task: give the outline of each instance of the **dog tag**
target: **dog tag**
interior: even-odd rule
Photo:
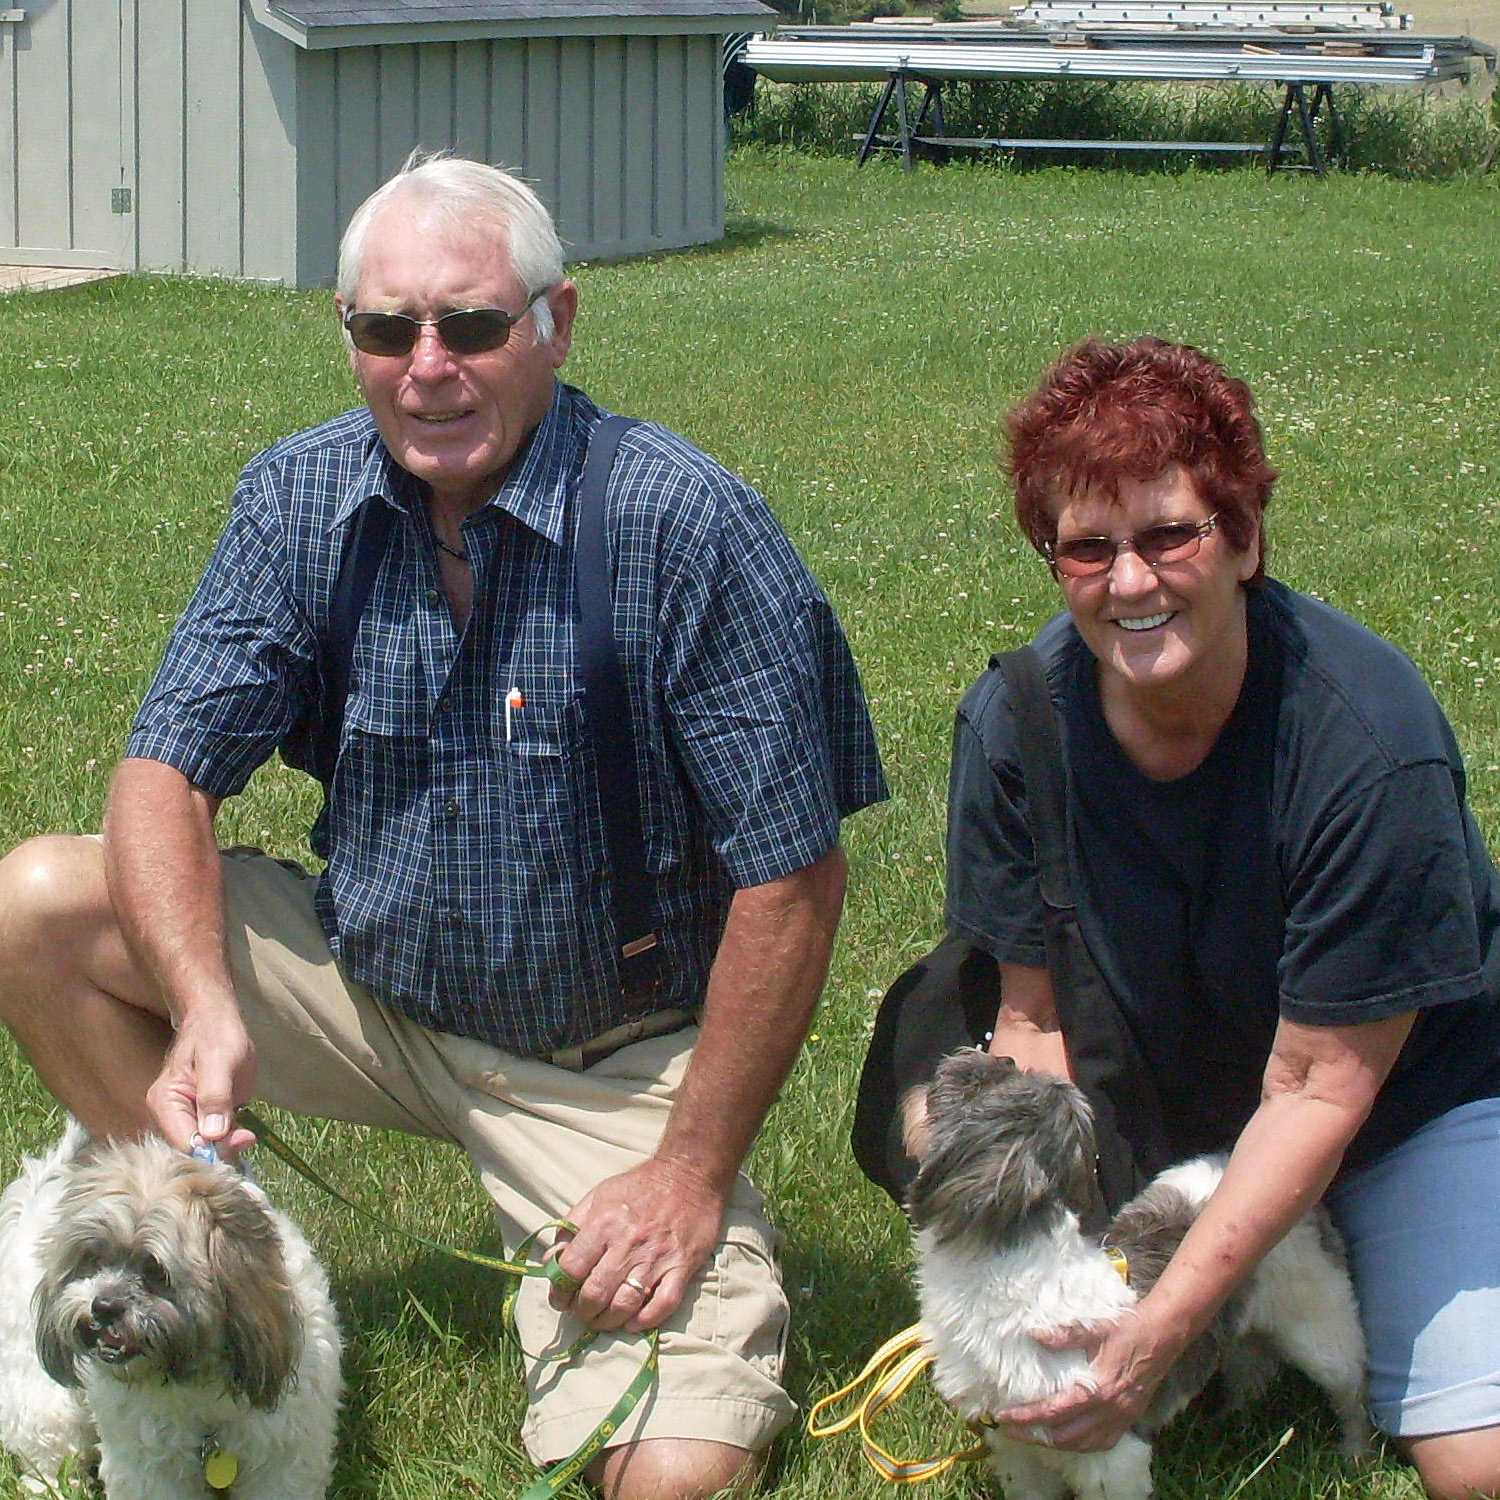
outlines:
[[[211,1489],[218,1491],[227,1491],[234,1483],[238,1475],[239,1463],[236,1455],[221,1448],[216,1448],[205,1456],[203,1467],[204,1478]]]

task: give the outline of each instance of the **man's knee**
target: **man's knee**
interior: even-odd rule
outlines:
[[[609,1449],[589,1468],[587,1476],[607,1500],[702,1500],[721,1494],[737,1495],[748,1492],[759,1476],[764,1455],[738,1446],[709,1440],[657,1438]]]
[[[1408,1440],[1402,1445],[1407,1456],[1415,1466],[1429,1500],[1500,1500],[1500,1426]]]
[[[107,900],[101,845],[97,839],[70,835],[42,835],[23,842],[0,860],[0,909],[10,917],[40,924],[64,921]]]
[[[88,950],[98,944],[102,932],[115,926],[103,870],[102,851],[97,839],[48,834],[28,840],[0,859],[0,1003],[20,1002],[28,991],[27,976],[42,970],[56,974],[84,961]]]

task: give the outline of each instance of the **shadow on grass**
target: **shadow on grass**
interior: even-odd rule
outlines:
[[[601,256],[593,258],[588,264],[601,266],[619,264],[643,265],[666,260],[674,262],[712,259],[756,248],[763,244],[793,241],[802,238],[802,232],[789,225],[751,217],[739,217],[727,220],[723,237],[716,242],[645,253],[611,257]]]
[[[333,1288],[346,1340],[344,1359],[345,1394],[333,1495],[349,1499],[386,1493],[382,1478],[394,1463],[388,1448],[391,1421],[377,1417],[372,1404],[390,1399],[393,1369],[428,1367],[435,1380],[456,1369],[464,1380],[492,1379],[507,1384],[519,1409],[521,1385],[519,1364],[504,1331],[503,1302],[508,1281],[493,1271],[434,1253],[425,1253],[361,1275],[339,1277]],[[503,1432],[486,1432],[482,1446],[518,1469],[526,1465],[518,1444]],[[434,1452],[416,1457],[416,1463],[442,1470],[450,1467],[454,1455]],[[410,1468],[414,1458],[404,1430],[401,1468]],[[464,1440],[469,1457],[475,1457],[472,1437]],[[418,1446],[430,1434],[410,1434]]]
[[[916,1319],[915,1301],[905,1272],[886,1262],[861,1257],[839,1243],[793,1241],[781,1253],[784,1282],[792,1308],[785,1383],[800,1412],[773,1450],[767,1468],[766,1492],[773,1492],[788,1472],[802,1467],[806,1416],[812,1403],[853,1379],[879,1345]]]

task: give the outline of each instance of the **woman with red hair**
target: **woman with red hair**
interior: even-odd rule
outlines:
[[[1111,1447],[1139,1414],[1174,1360],[1299,1214],[1324,1195],[1348,1241],[1370,1349],[1372,1415],[1415,1464],[1433,1500],[1500,1495],[1500,883],[1466,803],[1463,765],[1448,722],[1407,657],[1342,614],[1265,576],[1264,515],[1274,484],[1247,388],[1199,350],[1146,338],[1115,347],[1091,340],[1068,353],[1008,419],[1008,464],[1020,526],[1054,573],[1066,609],[1036,639],[1062,737],[1076,920],[1132,1052],[1154,1092],[1163,1150],[1172,1158],[1223,1148],[1232,1154],[1222,1184],[1150,1293],[1120,1323],[1068,1336],[1091,1350],[1094,1383],[1001,1417],[1008,1435],[1079,1451]],[[1012,707],[1002,674],[993,669],[965,696],[956,725],[949,822],[948,923],[998,961],[1002,996],[989,1049],[1033,1068],[1068,1074],[1074,1061],[1047,965],[1041,903]]]

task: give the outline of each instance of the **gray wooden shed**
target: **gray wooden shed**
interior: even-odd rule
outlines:
[[[723,234],[721,38],[759,25],[772,14],[757,0],[113,0],[30,0],[0,12],[0,263],[232,275],[311,287],[332,282],[339,231],[356,205],[420,144],[503,164],[526,176],[550,205],[574,260],[713,242]]]

